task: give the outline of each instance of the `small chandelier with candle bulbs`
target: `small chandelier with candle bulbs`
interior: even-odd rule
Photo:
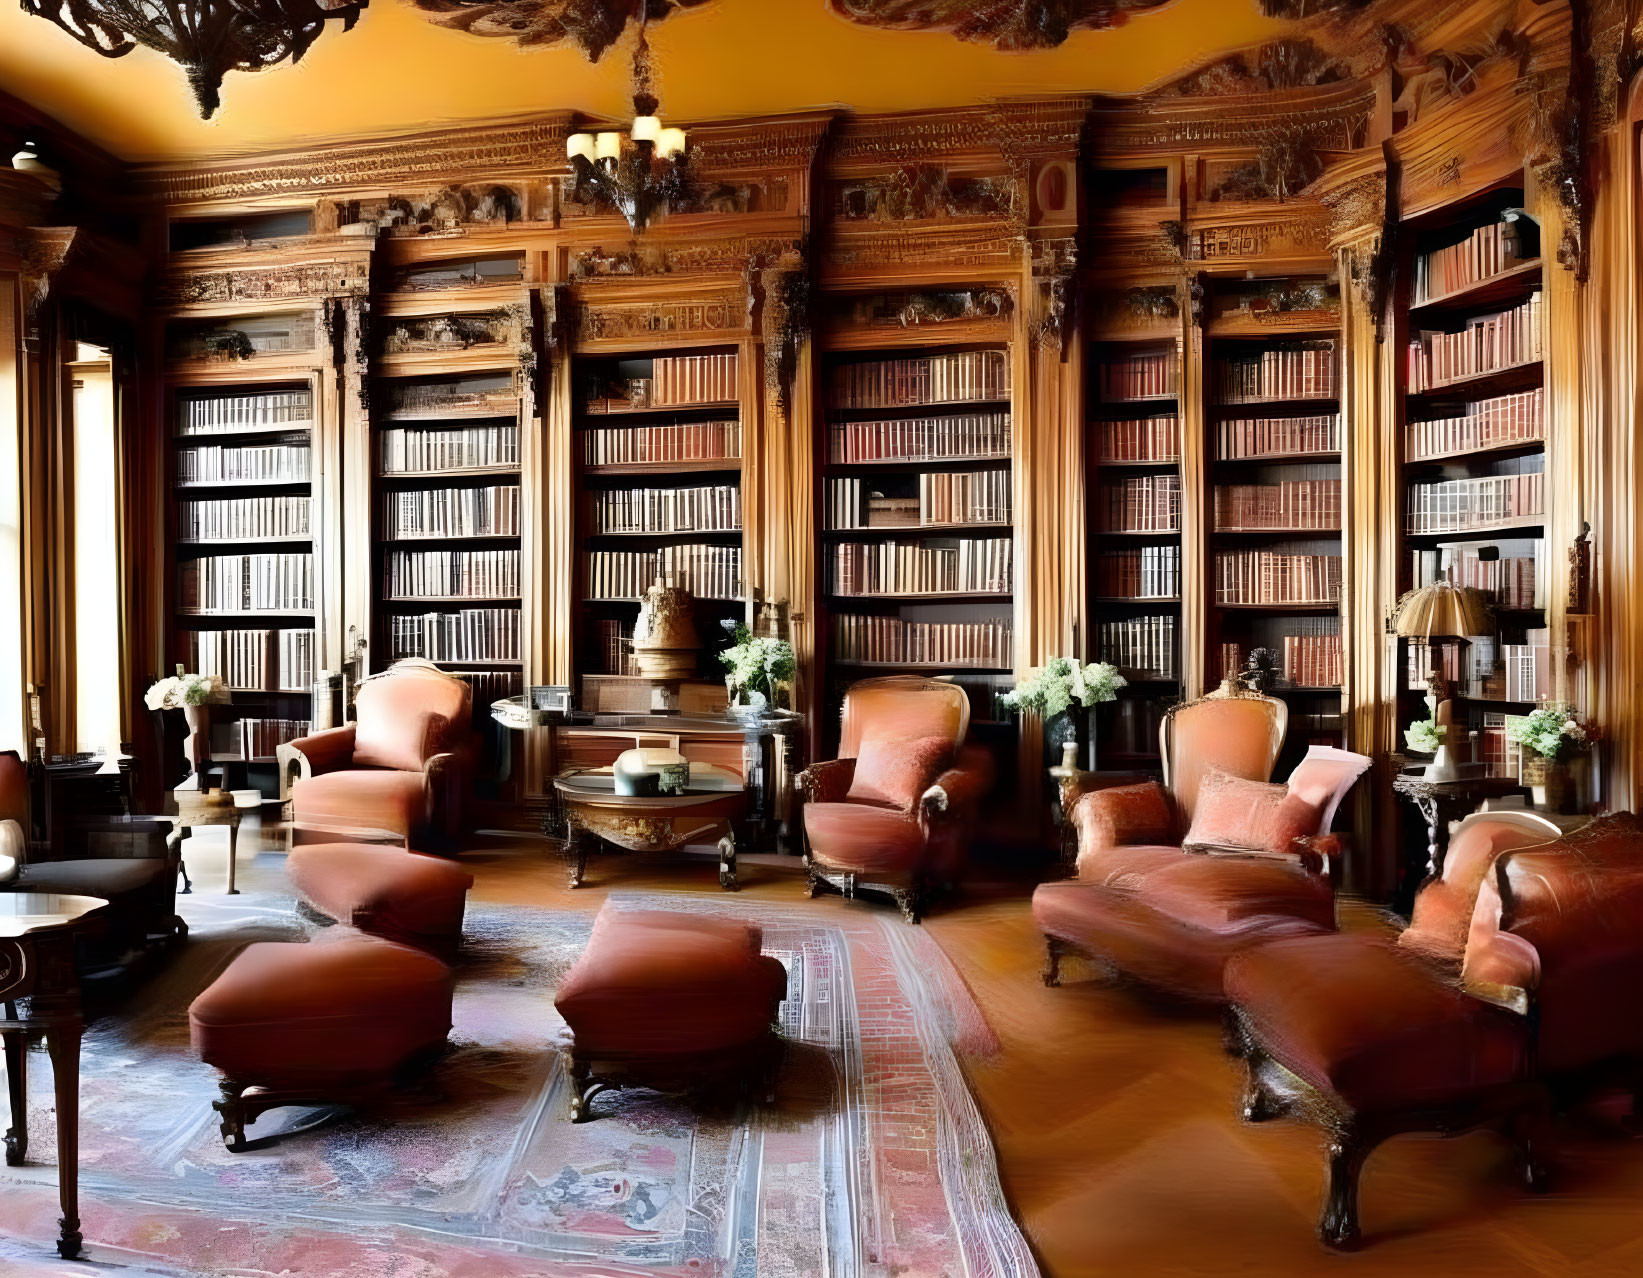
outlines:
[[[635,49],[633,68],[635,116],[627,134],[611,131],[573,133],[567,140],[567,154],[576,180],[571,198],[577,202],[597,204],[622,214],[634,233],[642,233],[654,215],[687,198],[695,186],[686,151],[685,129],[663,126],[657,112],[659,104],[652,87],[648,40],[641,20]]]

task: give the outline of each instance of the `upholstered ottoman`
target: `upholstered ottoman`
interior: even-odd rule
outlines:
[[[460,940],[466,896],[474,877],[450,861],[379,845],[344,843],[300,845],[289,852],[286,865],[289,878],[306,906],[324,917],[371,934],[405,942],[444,956],[453,953]]]
[[[339,927],[308,943],[265,942],[250,944],[190,1006],[191,1038],[202,1059],[222,1072],[221,1099],[215,1102],[225,1143],[234,1151],[245,1149],[245,1126],[266,1110],[287,1105],[347,1102],[383,1086],[413,1062],[430,1057],[443,1043],[451,1027],[452,971],[437,958],[410,946]]]
[[[772,1084],[782,1045],[774,1024],[786,991],[786,972],[779,961],[761,953],[762,931],[751,922],[683,913],[619,910],[607,904],[597,916],[588,946],[556,993],[555,1004],[573,1034],[569,1063],[576,1090],[571,1106],[572,1121],[587,1119],[594,1095],[608,1087],[641,1086],[670,1091],[703,1090],[723,1082]]]

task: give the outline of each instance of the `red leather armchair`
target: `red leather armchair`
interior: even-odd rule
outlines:
[[[1329,1245],[1348,1248],[1359,1241],[1357,1186],[1363,1164],[1377,1144],[1401,1132],[1429,1131],[1447,1134],[1502,1120],[1518,1147],[1525,1179],[1535,1189],[1545,1182],[1537,1151],[1550,1090],[1576,1088],[1597,1072],[1620,1063],[1635,1086],[1643,1054],[1643,825],[1629,812],[1602,818],[1563,838],[1552,823],[1525,813],[1483,813],[1467,818],[1452,837],[1443,873],[1421,886],[1409,927],[1396,937],[1347,933],[1282,941],[1233,959],[1226,974],[1234,1043],[1250,1067],[1243,1113],[1251,1122],[1294,1115],[1322,1125],[1329,1139],[1329,1185],[1318,1234]]]
[[[1047,944],[1046,984],[1059,984],[1062,956],[1076,952],[1150,986],[1193,1000],[1221,1001],[1223,968],[1233,954],[1278,937],[1333,930],[1335,924],[1330,870],[1339,842],[1327,833],[1340,800],[1371,761],[1350,752],[1314,747],[1291,776],[1287,789],[1262,787],[1258,797],[1269,805],[1234,809],[1243,842],[1182,846],[1199,814],[1201,797],[1225,812],[1228,781],[1265,782],[1281,750],[1288,715],[1284,703],[1228,685],[1221,693],[1172,708],[1160,731],[1165,780],[1091,791],[1087,774],[1063,775],[1063,812],[1077,831],[1076,879],[1039,886],[1032,907]],[[1278,846],[1259,848],[1265,820],[1299,835]],[[1310,823],[1296,828],[1275,805],[1292,801]]]
[[[845,695],[839,758],[810,766],[798,778],[810,895],[815,896],[825,883],[850,898],[863,889],[891,894],[909,923],[917,923],[929,889],[955,876],[977,805],[992,784],[991,758],[984,749],[966,745],[970,706],[965,692],[954,684],[909,675],[858,681]]]
[[[453,846],[462,832],[474,752],[470,685],[424,660],[407,659],[359,685],[353,724],[312,734],[277,748],[283,795],[288,798],[292,825],[338,832],[384,830],[403,836],[407,847]]]

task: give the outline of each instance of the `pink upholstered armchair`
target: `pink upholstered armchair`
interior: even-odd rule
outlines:
[[[991,759],[984,749],[966,745],[970,706],[965,691],[952,683],[907,675],[859,681],[848,690],[844,701],[839,759],[814,764],[798,776],[810,894],[816,895],[826,883],[849,897],[863,889],[892,895],[909,923],[917,923],[927,891],[955,876],[977,805],[992,783]]]
[[[408,659],[363,682],[357,692],[354,724],[315,733],[277,748],[283,796],[289,799],[292,825],[333,831],[386,830],[403,836],[408,847],[451,846],[461,833],[472,768],[471,690],[466,682],[421,659]]]
[[[1279,936],[1334,930],[1332,871],[1340,843],[1329,832],[1339,802],[1371,762],[1366,756],[1315,745],[1284,785],[1266,784],[1283,742],[1288,712],[1282,701],[1229,688],[1215,695],[1172,708],[1160,731],[1165,780],[1092,791],[1083,775],[1063,779],[1063,809],[1077,833],[1076,879],[1040,886],[1032,907],[1047,944],[1046,983],[1058,984],[1062,955],[1081,952],[1128,976],[1187,998],[1220,1001],[1222,969],[1231,955]]]

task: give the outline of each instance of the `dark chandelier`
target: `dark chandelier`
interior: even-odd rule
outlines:
[[[626,136],[616,131],[573,133],[567,140],[567,155],[573,169],[575,184],[571,198],[577,202],[590,203],[621,213],[635,234],[643,231],[656,213],[685,200],[695,186],[686,151],[686,134],[683,128],[664,128],[657,113],[659,102],[653,91],[648,43],[642,14],[633,63],[635,117]]]
[[[233,70],[257,71],[289,59],[295,63],[322,32],[328,20],[341,19],[345,30],[350,29],[369,0],[20,0],[24,10],[54,22],[82,44],[109,58],[123,56],[139,45],[158,51],[184,68],[204,118],[209,118],[220,104],[220,87],[226,72]]]

